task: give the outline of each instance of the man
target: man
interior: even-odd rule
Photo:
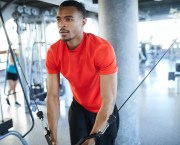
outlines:
[[[89,139],[84,142],[83,145],[114,145],[119,125],[119,118],[117,108],[115,105],[117,88],[117,65],[114,51],[111,45],[103,39],[95,35],[83,32],[86,21],[86,11],[83,4],[76,1],[64,1],[59,7],[57,14],[57,23],[61,39],[51,46],[48,51],[46,61],[46,65],[48,73],[48,83],[47,106],[47,111],[49,127],[51,135],[51,139],[54,145],[57,145],[57,130],[60,108],[58,92],[59,90],[59,74],[62,73],[66,77],[70,84],[73,94],[73,100],[69,110],[69,122],[71,145],[75,145],[81,138],[89,134],[97,133],[105,128],[109,116],[113,113],[117,119],[106,131],[99,139]]]

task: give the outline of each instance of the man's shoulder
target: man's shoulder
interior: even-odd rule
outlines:
[[[51,45],[50,46],[48,50],[49,51],[53,52],[54,53],[58,53],[60,50],[61,52],[64,46],[64,42],[60,39]]]
[[[52,49],[54,49],[62,45],[62,40],[60,39],[58,40],[49,47]]]
[[[103,38],[94,34],[90,33],[86,33],[86,35],[88,39],[88,41],[92,41],[94,45],[95,44],[100,45],[102,44],[105,45],[109,45],[109,42]]]

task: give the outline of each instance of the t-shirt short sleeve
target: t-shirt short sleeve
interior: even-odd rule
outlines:
[[[59,73],[58,67],[56,62],[55,59],[56,58],[54,54],[56,53],[53,53],[52,48],[49,48],[47,52],[46,59],[46,64],[47,72],[50,74],[55,74]]]
[[[95,61],[97,66],[98,66],[100,75],[112,74],[113,73],[117,72],[118,70],[116,59],[115,53],[113,47],[108,43],[106,43],[104,44],[97,49],[96,56],[94,57],[96,57]]]

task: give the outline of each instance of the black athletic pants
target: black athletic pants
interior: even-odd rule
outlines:
[[[69,121],[70,133],[71,145],[74,145],[83,137],[90,134],[90,130],[91,131],[95,121],[97,113],[89,112],[74,100],[73,101],[69,110]],[[116,138],[119,126],[119,115],[118,111],[117,106],[115,106],[113,114],[115,115],[117,119],[116,120],[113,124],[109,126],[105,133],[96,141],[96,145],[115,145],[115,138]]]

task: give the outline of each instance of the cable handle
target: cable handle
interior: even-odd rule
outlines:
[[[51,139],[50,136],[50,132],[46,126],[45,128],[46,132],[45,137],[48,144],[48,145],[52,145]]]
[[[106,125],[104,129],[101,131],[100,131],[97,133],[91,134],[83,137],[74,145],[80,145],[86,141],[88,139],[94,138],[97,139],[99,138],[104,134],[108,127],[116,121],[116,116],[114,115],[110,115]]]
[[[81,138],[75,145],[80,145],[86,141],[87,139],[96,138],[94,139],[100,138],[101,134],[102,136],[101,130],[100,132],[88,135]]]
[[[45,135],[46,140],[48,144],[48,145],[52,145],[50,134],[50,132],[48,128],[43,126],[46,132]],[[36,115],[37,115],[42,122],[44,121],[43,111],[42,113],[42,111],[38,111]]]

